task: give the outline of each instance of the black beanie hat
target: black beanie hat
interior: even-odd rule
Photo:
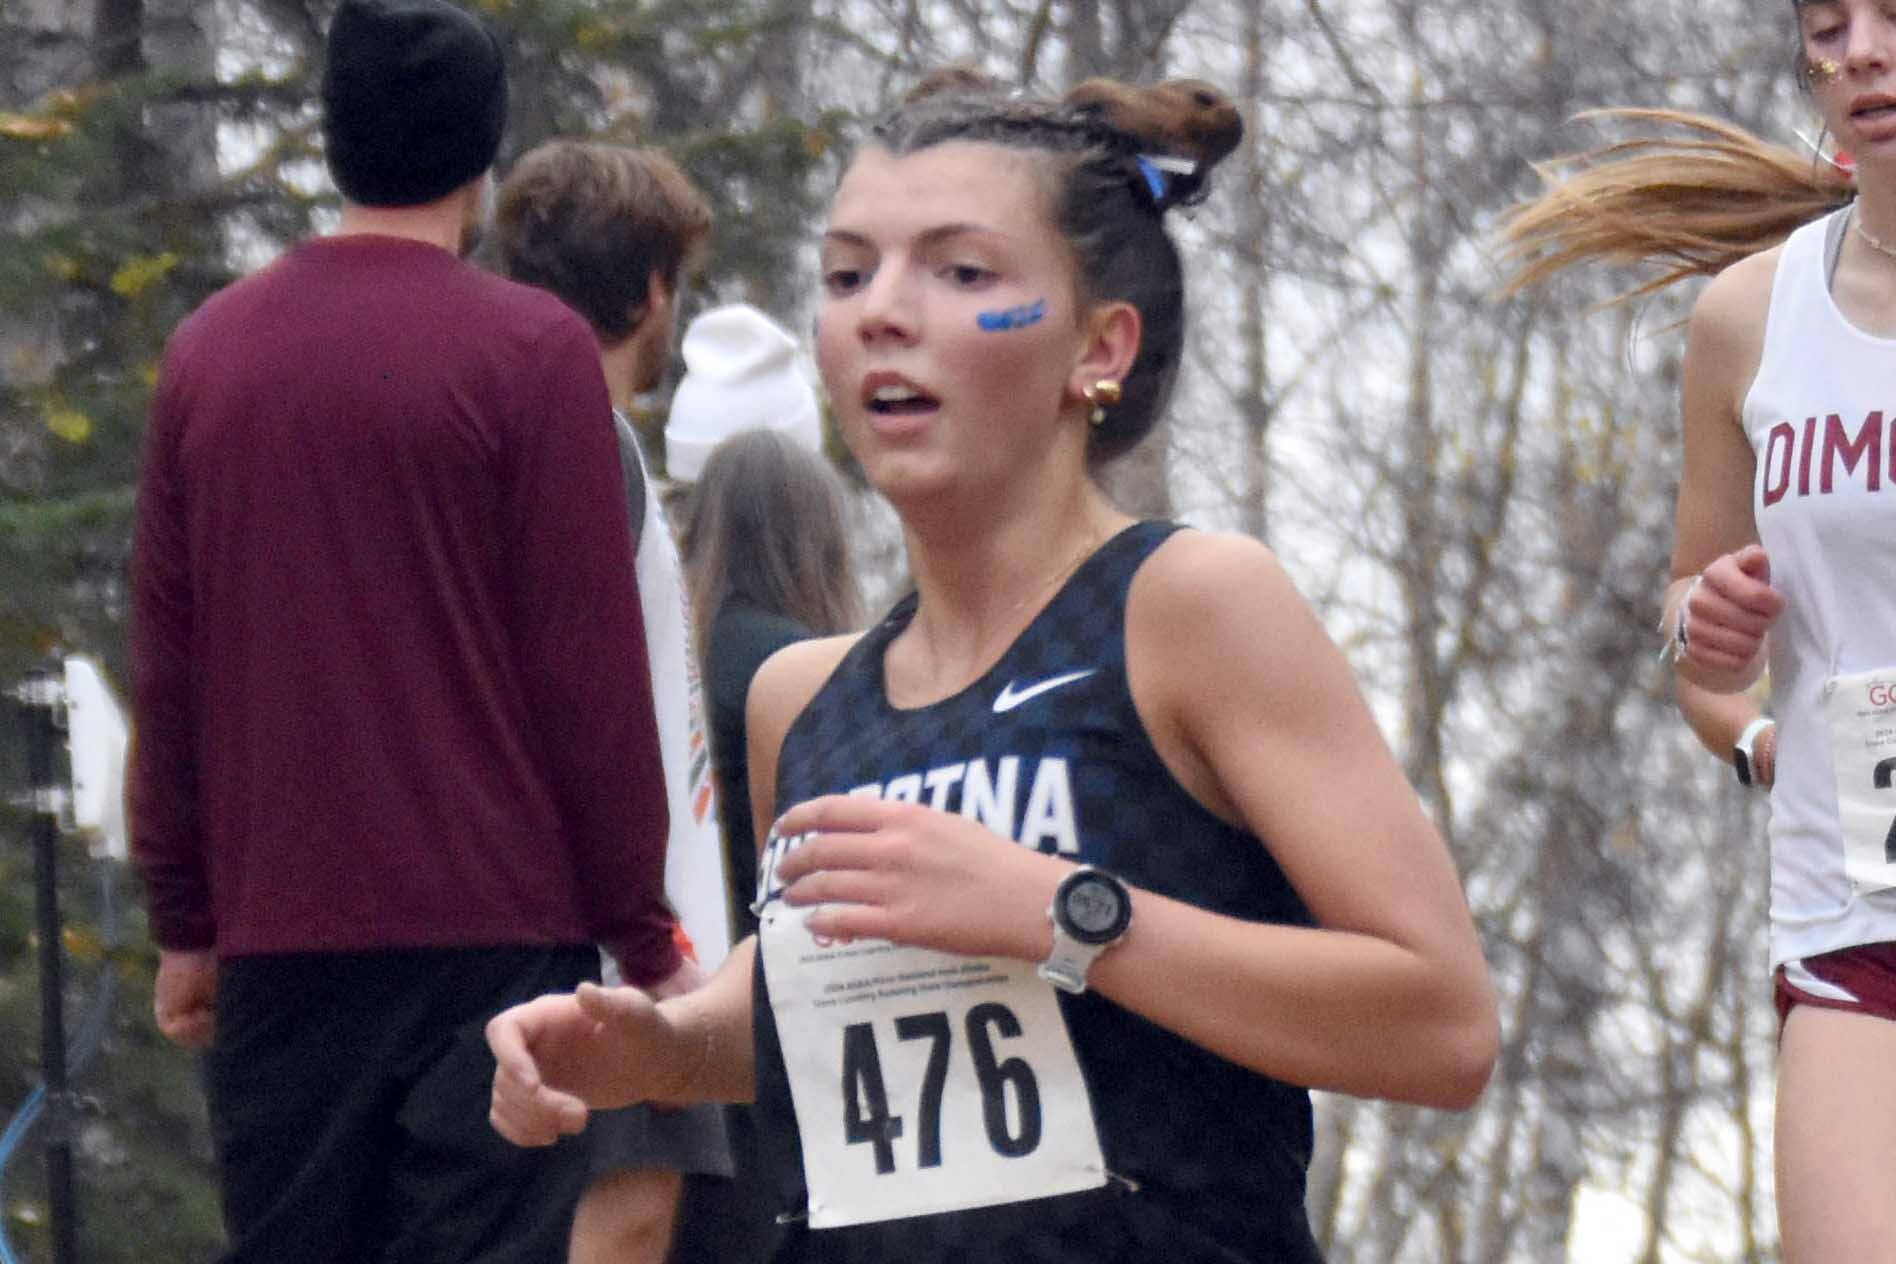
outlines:
[[[444,0],[343,0],[330,27],[322,92],[328,166],[338,187],[351,202],[372,206],[411,206],[439,199],[486,171],[494,162],[506,121],[507,91],[503,56],[497,40],[479,20]]]

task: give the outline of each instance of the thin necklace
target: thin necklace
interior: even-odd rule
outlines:
[[[1010,605],[1006,613],[1010,616],[1015,615],[1032,600],[1044,593],[1074,572],[1105,538],[1105,531],[1088,538],[1077,553],[1067,563]]]
[[[1884,242],[1864,228],[1860,216],[1853,206],[1850,218],[1852,228],[1861,239],[1873,249],[1886,256],[1896,260],[1896,247]]]
[[[1073,573],[1110,534],[1110,529],[1104,529],[1086,539],[1080,550],[1063,566],[1038,583],[1024,595],[1010,604],[1001,618],[1011,626],[1014,617],[1031,601],[1043,594]],[[988,663],[985,648],[976,660],[982,663]],[[925,653],[930,660],[934,659],[934,650],[928,649]],[[964,686],[972,681],[963,681]]]

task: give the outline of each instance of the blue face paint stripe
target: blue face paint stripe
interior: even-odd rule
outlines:
[[[1003,331],[1027,327],[1040,322],[1045,317],[1047,308],[1046,299],[1040,299],[1031,304],[1011,308],[996,312],[985,312],[977,315],[977,325],[984,331]]]

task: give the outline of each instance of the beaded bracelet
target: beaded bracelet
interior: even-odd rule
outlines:
[[[1661,648],[1659,655],[1659,661],[1676,663],[1684,658],[1689,645],[1688,624],[1690,598],[1705,576],[1701,573],[1693,577],[1675,608],[1674,626]],[[1662,612],[1660,631],[1665,634],[1667,619]]]

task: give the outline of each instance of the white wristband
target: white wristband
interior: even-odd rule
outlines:
[[[1748,787],[1761,785],[1757,772],[1755,752],[1756,739],[1776,722],[1770,717],[1761,715],[1749,722],[1737,739],[1733,748],[1733,763],[1739,782]]]

